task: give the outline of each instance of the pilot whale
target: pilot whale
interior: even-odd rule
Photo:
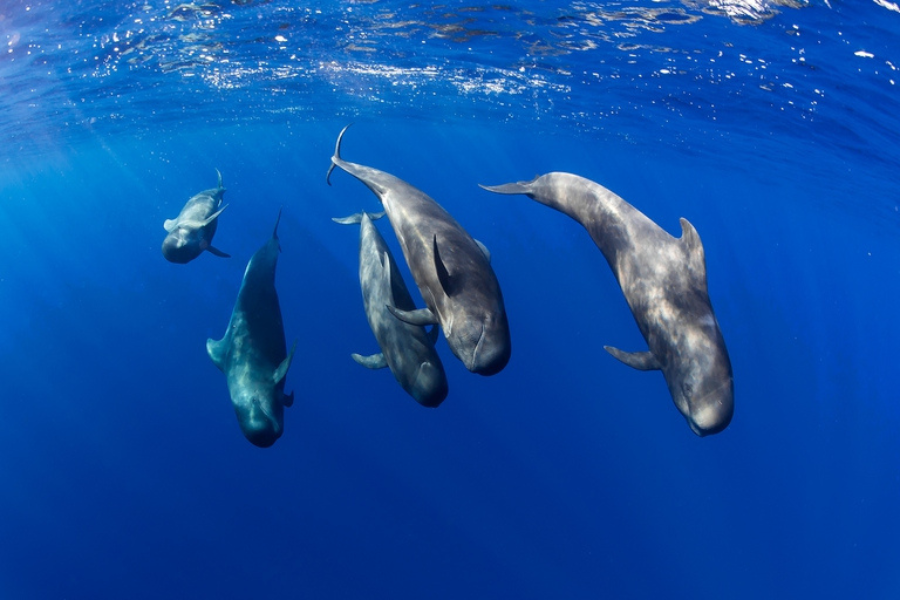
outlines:
[[[389,307],[405,311],[415,310],[415,305],[385,241],[373,223],[373,219],[381,218],[385,213],[371,214],[363,212],[348,217],[332,219],[339,224],[360,224],[359,263],[359,277],[368,322],[382,352],[371,356],[350,355],[361,365],[374,369],[389,367],[400,386],[420,404],[427,407],[437,407],[447,397],[448,385],[442,363],[434,347],[438,330],[435,325],[430,336],[423,327],[402,321],[391,314]]]
[[[610,190],[588,179],[570,173],[550,172],[531,181],[480,187],[501,194],[523,194],[573,218],[585,227],[614,272],[639,328],[650,351],[629,353],[606,345],[605,350],[626,364],[640,370],[661,369],[675,404],[695,433],[700,436],[721,432],[730,423],[733,413],[733,375],[729,356],[708,295],[704,250],[698,233],[686,219],[681,218],[682,238],[674,238],[646,216]]]
[[[408,265],[427,307],[411,311],[392,308],[392,314],[414,325],[439,324],[452,352],[470,371],[484,375],[496,374],[505,367],[512,352],[507,316],[499,283],[490,264],[490,256],[486,248],[471,237],[445,209],[423,192],[391,174],[369,167],[345,161],[340,157],[340,145],[348,126],[339,133],[327,180],[336,166],[362,181],[380,200],[399,242]]]
[[[293,394],[284,394],[285,378],[293,357],[297,343],[287,355],[282,317],[274,282],[278,256],[280,249],[277,230],[281,215],[280,210],[272,237],[255,252],[248,263],[228,327],[222,340],[207,340],[207,351],[214,364],[225,373],[230,396],[242,431],[249,441],[258,447],[270,447],[283,433],[283,409],[293,404]]]
[[[185,264],[196,258],[205,250],[215,255],[226,258],[231,257],[211,245],[217,228],[217,218],[225,209],[227,205],[222,206],[224,190],[221,174],[217,169],[218,179],[218,188],[202,191],[190,198],[175,219],[167,219],[164,223],[164,228],[168,233],[162,245],[162,252],[165,258],[171,262]]]

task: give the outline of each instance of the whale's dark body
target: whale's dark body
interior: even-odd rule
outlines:
[[[395,315],[415,325],[439,324],[451,350],[470,371],[484,375],[492,375],[505,368],[511,353],[510,333],[501,290],[486,249],[473,239],[445,209],[423,192],[391,174],[369,167],[345,161],[340,156],[340,146],[346,127],[338,137],[329,176],[335,165],[362,181],[380,200],[395,232],[411,272],[427,307],[409,312],[394,310]]]
[[[698,233],[686,219],[681,219],[683,235],[680,239],[673,237],[622,198],[601,185],[580,176],[554,171],[530,181],[482,188],[502,194],[522,194],[570,216],[585,227],[613,270],[640,330],[648,345],[650,351],[629,353],[607,346],[607,351],[626,364],[641,370],[662,370],[674,402],[694,432],[701,436],[720,432],[730,423],[733,413],[733,373],[723,337],[709,299],[704,251]]]
[[[371,217],[367,212],[340,219],[332,219],[340,224],[360,224],[359,277],[367,319],[382,352],[370,356],[352,355],[357,362],[369,368],[388,367],[402,388],[424,407],[436,407],[446,398],[448,391],[447,379],[440,359],[434,347],[438,327],[433,328],[434,336],[430,336],[422,326],[413,325],[395,317],[390,310],[412,311],[416,308],[388,246],[371,219],[379,218],[383,213]]]
[[[242,431],[249,441],[260,447],[270,447],[283,433],[283,409],[293,404],[293,394],[284,394],[285,380],[294,352],[287,354],[282,317],[274,280],[280,246],[277,235],[278,220],[272,236],[252,257],[247,266],[238,296],[225,334],[221,340],[207,340],[207,351],[214,364],[225,373],[230,396]]]
[[[217,256],[228,258],[229,255],[212,246],[212,241],[217,229],[218,217],[228,205],[222,205],[225,189],[222,184],[221,174],[217,170],[218,178],[218,187],[202,191],[190,198],[175,219],[169,219],[164,222],[164,228],[168,233],[162,245],[162,252],[165,258],[171,262],[184,264],[198,257],[202,252],[207,251]]]

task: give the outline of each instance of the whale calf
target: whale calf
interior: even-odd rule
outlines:
[[[445,209],[423,192],[391,174],[369,167],[345,161],[340,157],[341,142],[346,130],[346,126],[338,137],[327,180],[336,166],[362,181],[380,200],[399,242],[408,265],[427,307],[411,311],[391,309],[396,316],[414,325],[439,324],[452,352],[470,371],[484,375],[491,375],[503,370],[512,352],[506,312],[498,280],[490,264],[490,257],[484,246],[474,240]]]
[[[437,407],[447,397],[448,385],[443,366],[434,346],[438,330],[435,325],[432,337],[422,327],[402,321],[389,312],[391,308],[407,311],[415,310],[415,306],[388,247],[372,220],[382,217],[384,213],[373,215],[364,212],[347,217],[332,219],[339,224],[360,224],[359,265],[359,277],[368,322],[382,352],[371,356],[351,355],[360,364],[372,369],[388,367],[401,387],[420,404],[427,407]]]
[[[215,255],[226,258],[231,257],[211,245],[217,228],[217,218],[225,209],[227,205],[222,206],[224,190],[221,174],[217,169],[218,179],[218,188],[202,191],[190,198],[175,219],[167,219],[164,223],[164,228],[168,233],[162,245],[162,252],[165,258],[171,262],[185,264],[196,258],[205,250]]]
[[[629,353],[607,346],[605,350],[626,364],[640,370],[661,369],[675,404],[695,433],[700,436],[717,433],[727,427],[733,416],[733,375],[729,356],[708,295],[704,250],[697,232],[686,219],[681,218],[682,238],[675,238],[616,194],[599,184],[573,174],[552,171],[531,181],[480,187],[501,194],[523,194],[571,217],[584,226],[612,268],[640,330],[650,351]]]
[[[207,340],[207,351],[214,364],[225,373],[230,396],[242,431],[249,441],[258,447],[270,447],[283,433],[283,409],[293,404],[293,394],[284,394],[285,378],[293,357],[296,344],[287,355],[282,317],[274,282],[278,256],[280,249],[277,230],[281,215],[280,210],[272,237],[254,253],[247,266],[227,330],[221,341]]]

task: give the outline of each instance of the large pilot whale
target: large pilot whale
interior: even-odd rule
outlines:
[[[214,364],[225,373],[230,396],[242,431],[249,441],[258,447],[270,447],[283,433],[283,409],[293,404],[293,394],[284,394],[285,378],[293,357],[296,346],[287,355],[282,317],[274,282],[278,256],[280,249],[277,230],[281,215],[280,210],[272,236],[252,257],[247,266],[234,309],[225,334],[221,340],[207,340],[207,351]]]
[[[171,262],[183,264],[195,259],[205,250],[215,255],[226,258],[231,257],[211,245],[217,228],[217,218],[228,205],[222,205],[225,189],[222,184],[221,174],[217,169],[218,179],[217,188],[202,191],[190,198],[175,219],[166,219],[163,226],[168,233],[162,245],[162,252],[165,258]]]
[[[686,219],[681,218],[682,238],[675,238],[616,194],[599,184],[574,174],[554,172],[537,177],[532,181],[480,187],[501,194],[524,194],[575,219],[585,227],[613,270],[640,330],[650,351],[629,353],[606,345],[605,350],[626,364],[640,370],[661,369],[675,404],[695,433],[700,436],[717,433],[727,427],[733,416],[733,374],[728,353],[708,295],[704,250],[698,233]]]
[[[389,307],[405,311],[415,310],[415,305],[385,241],[373,223],[373,219],[382,218],[384,212],[373,215],[363,212],[348,217],[332,219],[339,224],[360,224],[359,263],[359,278],[368,322],[382,352],[369,356],[351,355],[359,364],[374,369],[388,367],[401,387],[419,403],[427,407],[436,407],[447,397],[448,385],[443,366],[434,346],[438,328],[434,325],[432,337],[421,327],[402,321],[391,314]]]
[[[471,237],[445,209],[423,192],[391,174],[369,167],[345,161],[340,156],[341,141],[346,131],[346,126],[339,134],[327,180],[336,166],[362,181],[380,200],[390,221],[426,307],[412,311],[391,309],[397,317],[415,325],[439,324],[451,350],[470,371],[484,375],[492,375],[505,368],[511,353],[510,335],[502,294],[486,248]]]

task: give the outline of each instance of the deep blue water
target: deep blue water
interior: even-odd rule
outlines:
[[[897,175],[900,164],[900,8],[888,1],[545,3],[482,7],[453,1],[437,8],[399,2],[351,2],[324,8],[285,2],[147,2],[5,2],[0,9],[0,407],[0,597],[13,599],[188,598],[896,598],[900,590],[900,392],[896,366],[900,285]],[[385,371],[363,370],[348,355],[377,351],[362,308],[357,271],[358,229],[333,224],[331,217],[380,208],[374,195],[344,172],[324,181],[337,134],[350,120],[343,157],[391,172],[428,192],[491,249],[509,315],[514,350],[508,367],[493,378],[473,375],[439,342],[451,389],[439,409],[420,408]],[[555,169],[578,173],[615,191],[674,235],[686,216],[703,236],[711,298],[733,362],[736,410],[732,424],[721,434],[698,439],[675,408],[660,373],[633,371],[605,353],[603,344],[643,351],[645,344],[602,255],[579,224],[524,197],[492,195],[476,186],[526,179]],[[283,205],[277,280],[288,342],[300,340],[286,383],[297,399],[285,414],[285,435],[270,449],[255,448],[240,434],[223,377],[205,354],[205,340],[223,335],[248,258],[267,238]],[[215,244],[234,258],[204,255],[188,265],[169,264],[160,254],[163,226],[193,193],[214,186],[218,167],[228,190]],[[399,258],[401,254],[389,226],[378,224]]]

